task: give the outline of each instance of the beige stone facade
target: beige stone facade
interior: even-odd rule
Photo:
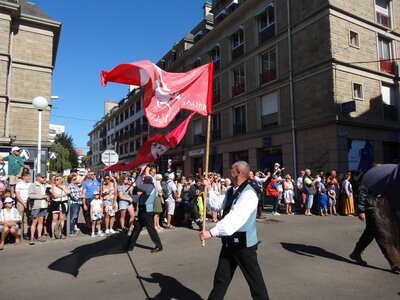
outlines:
[[[400,153],[399,94],[399,79],[398,64],[400,36],[400,7],[396,1],[387,1],[383,8],[381,2],[358,0],[261,1],[257,0],[235,1],[213,0],[211,13],[213,17],[214,27],[182,52],[179,43],[160,60],[159,65],[169,72],[183,72],[194,68],[193,61],[198,60],[204,63],[214,60],[214,79],[215,84],[213,112],[210,169],[228,175],[228,169],[234,160],[246,159],[254,170],[271,169],[274,162],[280,162],[290,174],[305,168],[328,171],[333,168],[342,173],[348,170],[356,171],[365,167],[373,161],[386,162],[398,162]],[[206,118],[200,116],[193,120],[184,139],[176,150],[171,151],[162,157],[159,163],[163,173],[172,162],[172,170],[192,175],[203,169],[206,129]],[[190,35],[196,36],[197,25]]]
[[[34,4],[23,0],[14,1],[10,0],[6,1],[2,0],[0,4],[0,117],[0,146],[4,151],[15,145],[22,147],[37,147],[38,125],[38,114],[31,101],[37,96],[43,96],[50,102],[52,73],[54,68],[61,26],[60,22],[53,20]],[[48,108],[42,112],[42,146],[44,151],[50,146],[49,137],[49,123],[51,102]]]

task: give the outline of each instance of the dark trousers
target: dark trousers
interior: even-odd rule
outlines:
[[[279,210],[279,201],[278,196],[267,196],[268,201],[271,202],[272,202],[273,206],[273,212],[278,212]]]
[[[223,299],[229,285],[232,279],[237,266],[239,266],[250,288],[251,294],[253,299],[269,299],[268,293],[263,278],[262,273],[257,260],[257,245],[248,248],[234,249],[223,246],[220,253],[217,269],[214,277],[213,288],[208,298],[210,300],[218,300]]]
[[[153,242],[159,249],[163,248],[158,234],[154,227],[153,218],[153,213],[149,213],[144,210],[146,209],[140,208],[139,209],[138,216],[138,220],[135,219],[134,224],[134,228],[132,233],[129,239],[127,247],[130,249],[133,249],[143,227],[146,227],[150,237]]]
[[[393,266],[393,262],[389,255],[386,247],[385,240],[381,232],[378,230],[375,217],[373,210],[366,210],[365,214],[366,216],[366,227],[364,231],[356,245],[354,251],[357,254],[361,254],[374,239],[375,239],[381,251],[391,266]]]
[[[87,208],[87,210],[83,210],[83,213],[86,224],[89,231],[90,233],[91,229],[91,223],[90,208],[90,204],[93,199],[91,198],[87,198],[83,200],[85,201]]]

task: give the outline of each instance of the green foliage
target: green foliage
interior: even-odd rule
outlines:
[[[81,167],[85,167],[85,168],[90,166],[90,157],[91,159],[90,155],[86,155],[82,157],[82,160]]]
[[[75,149],[73,145],[73,138],[67,134],[64,133],[56,135],[54,143],[57,143],[62,145],[68,152],[68,159],[72,168],[77,168],[78,166],[78,157],[76,153]]]
[[[55,142],[51,145],[49,152],[55,152],[57,155],[56,159],[50,160],[49,169],[49,171],[55,171],[61,174],[64,170],[72,168],[71,167],[71,163],[69,157],[69,151],[62,144]]]

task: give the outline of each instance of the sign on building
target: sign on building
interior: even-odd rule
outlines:
[[[102,162],[107,166],[114,164],[115,164],[118,162],[119,158],[118,154],[113,150],[106,150],[102,153],[101,158]]]

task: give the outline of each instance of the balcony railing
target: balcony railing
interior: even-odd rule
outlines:
[[[278,125],[279,119],[278,112],[274,113],[262,116],[261,119],[261,124],[263,128],[271,126]]]
[[[390,17],[386,15],[379,12],[376,12],[376,17],[377,23],[383,26],[387,27],[391,27],[390,22]]]
[[[198,135],[194,135],[194,144],[198,144],[205,143],[205,136],[201,134],[196,134]]]
[[[220,68],[220,59],[218,59],[214,61],[213,64],[213,70],[214,72],[219,70]]]
[[[237,96],[238,95],[244,93],[245,89],[245,87],[244,83],[239,83],[235,85],[232,88],[232,92],[233,96]]]
[[[384,120],[394,121],[398,121],[398,109],[396,106],[384,104],[383,103]]]
[[[392,60],[384,59],[380,58],[380,70],[386,72],[390,73],[394,73],[394,62]]]
[[[244,53],[244,44],[242,44],[236,47],[237,48],[232,49],[232,60],[233,60],[243,55]]]
[[[259,43],[262,43],[271,38],[274,36],[275,36],[275,23],[274,23],[267,27],[266,27],[260,31],[259,32]]]
[[[260,76],[260,83],[263,84],[267,83],[276,79],[276,68],[272,68],[274,69],[267,70],[261,73]]]

